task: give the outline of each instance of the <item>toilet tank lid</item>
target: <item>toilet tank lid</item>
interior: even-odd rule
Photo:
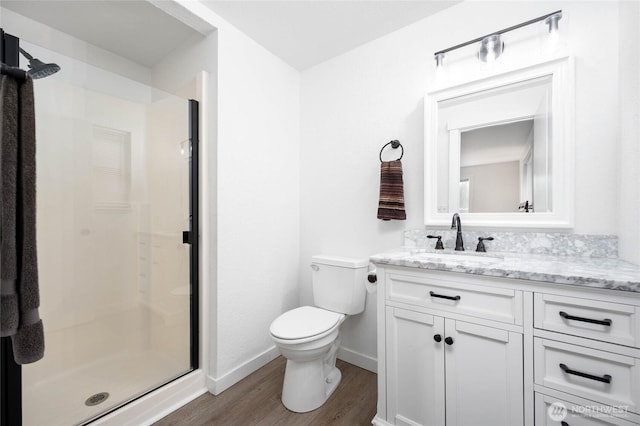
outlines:
[[[344,267],[349,268],[361,268],[369,266],[369,259],[355,258],[327,255],[313,255],[312,258],[312,263],[317,264],[336,266]]]

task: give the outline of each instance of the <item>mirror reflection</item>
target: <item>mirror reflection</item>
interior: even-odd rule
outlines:
[[[461,132],[460,143],[459,212],[486,213],[515,211],[534,212],[534,200],[540,199],[541,203],[536,206],[537,211],[546,211],[549,207],[546,202],[545,185],[538,181],[534,187],[534,175],[541,175],[546,162],[546,156],[538,156],[536,164],[538,170],[534,172],[534,153],[545,149],[546,144],[545,135],[539,136],[545,130],[540,128],[539,118],[533,118],[474,129]]]
[[[487,213],[520,212],[527,213],[551,211],[551,175],[550,171],[551,155],[550,119],[551,113],[551,77],[545,77],[440,101],[438,105],[438,151],[440,158],[438,162],[438,212]]]

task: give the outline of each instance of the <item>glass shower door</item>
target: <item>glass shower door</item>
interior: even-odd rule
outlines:
[[[33,55],[56,61],[62,68],[61,72],[35,82],[37,137],[37,220],[41,305],[40,312],[45,328],[45,358],[22,368],[23,424],[27,426],[81,424],[105,413],[192,370],[191,336],[190,246],[183,243],[183,231],[189,229],[190,155],[188,104],[186,100],[38,46],[22,43],[22,47]]]

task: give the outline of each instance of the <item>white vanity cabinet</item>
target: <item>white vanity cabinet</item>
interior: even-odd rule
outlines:
[[[632,293],[624,293],[599,299],[588,291],[559,294],[552,290],[534,293],[534,367],[536,423],[542,425],[563,423],[549,423],[549,416],[544,414],[554,402],[567,408],[566,418],[562,420],[566,425],[623,425],[640,424],[640,317],[637,296]]]
[[[403,425],[463,426],[470,425],[513,426],[523,425],[523,380],[522,295],[520,291],[479,285],[475,282],[460,281],[458,275],[393,269],[385,269],[382,286],[385,290],[381,308],[384,312],[383,326],[384,332],[379,334],[379,397],[377,425]]]
[[[381,426],[397,425],[408,426],[545,426],[640,425],[640,293],[532,281],[382,264],[378,264],[378,413],[372,423]],[[565,412],[556,412],[564,406]]]
[[[522,381],[522,334],[396,307],[386,307],[387,387],[387,417],[395,425],[460,425],[479,424],[511,426],[522,423],[523,386]]]

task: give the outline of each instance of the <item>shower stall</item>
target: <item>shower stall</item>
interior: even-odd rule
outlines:
[[[12,28],[12,35],[2,32],[2,63],[33,71],[34,80],[37,152],[37,240],[41,313],[45,331],[45,356],[41,361],[19,367],[13,360],[9,338],[2,338],[2,426],[74,425],[88,423],[198,368],[198,102],[170,94],[144,83],[26,40]],[[50,67],[36,76],[34,69],[44,63]]]

